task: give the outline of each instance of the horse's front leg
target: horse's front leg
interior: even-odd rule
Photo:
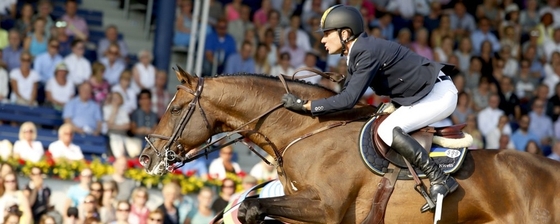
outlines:
[[[248,224],[260,223],[266,216],[286,222],[293,223],[307,222],[318,223],[332,223],[334,218],[340,220],[340,214],[334,214],[341,212],[330,207],[331,208],[326,208],[318,196],[312,191],[309,190],[305,191],[301,191],[291,195],[267,198],[248,198],[244,200],[240,206],[238,214],[238,220],[243,223]]]

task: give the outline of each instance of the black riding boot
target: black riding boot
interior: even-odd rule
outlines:
[[[456,190],[458,186],[458,184],[454,178],[444,173],[440,168],[429,156],[429,155],[422,146],[415,139],[405,132],[399,127],[395,127],[393,130],[393,140],[391,148],[397,152],[410,162],[410,163],[424,172],[431,182],[430,195],[435,204],[438,193],[443,195],[444,197],[448,194]],[[421,211],[425,212],[429,210],[429,206],[427,204],[422,207]]]

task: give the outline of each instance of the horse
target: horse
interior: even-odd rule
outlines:
[[[195,77],[180,69],[176,73],[180,84],[165,113],[152,134],[147,137],[148,144],[139,157],[140,162],[150,175],[162,175],[174,169],[174,165],[199,155],[201,147],[215,134],[233,131],[250,140],[275,158],[279,179],[284,187],[285,196],[266,198],[247,198],[240,206],[238,217],[242,223],[260,223],[266,216],[287,223],[363,223],[372,210],[373,198],[382,177],[374,174],[365,166],[358,152],[358,134],[367,119],[358,119],[376,113],[376,108],[368,105],[357,105],[352,109],[318,117],[293,112],[283,108],[280,102],[283,94],[289,91],[305,99],[317,99],[332,96],[336,93],[325,88],[296,80],[281,80],[277,77],[255,74],[220,75],[212,77]],[[560,198],[554,196],[560,188],[560,163],[552,160],[513,150],[474,150],[468,152],[461,168],[453,174],[460,186],[456,191],[446,197],[443,203],[440,223],[560,223]],[[414,190],[415,181],[397,181],[386,208],[384,223],[433,223],[434,212],[420,212],[420,207],[427,201]]]

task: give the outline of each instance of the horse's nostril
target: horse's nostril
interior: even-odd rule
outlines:
[[[142,166],[147,167],[150,163],[150,157],[146,155],[142,155],[139,157],[139,161]]]

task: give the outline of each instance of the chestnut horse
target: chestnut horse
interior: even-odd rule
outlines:
[[[286,91],[281,81],[275,77],[248,74],[226,75],[209,78],[198,78],[179,69],[177,76],[181,84],[144,150],[139,159],[149,174],[161,175],[173,169],[173,165],[191,157],[214,134],[237,130],[244,137],[248,138],[278,160],[283,159],[279,166],[279,178],[284,186],[285,196],[259,199],[255,198],[246,199],[241,206],[238,217],[242,223],[258,223],[266,216],[288,223],[361,223],[370,211],[376,187],[382,177],[372,173],[363,163],[358,148],[358,137],[365,120],[356,121],[320,132],[293,144],[281,154],[276,152],[306,134],[338,122],[366,116],[375,112],[375,108],[368,106],[357,106],[351,110],[319,117],[295,113],[280,106],[282,96]],[[560,223],[560,197],[556,197],[560,188],[560,163],[552,160],[513,150],[477,150],[469,152],[461,169],[453,174],[461,186],[456,191],[445,198],[440,223]],[[393,194],[388,203],[385,218],[385,223],[433,223],[434,212],[420,213],[420,207],[426,202],[414,189],[415,181],[397,181]],[[324,88],[299,81],[287,81],[288,91],[307,99],[316,99],[331,96],[335,93]]]

